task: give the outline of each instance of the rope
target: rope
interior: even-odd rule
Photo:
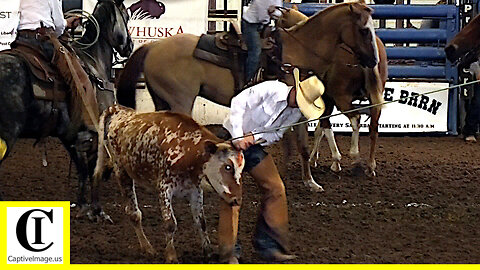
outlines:
[[[395,100],[387,101],[380,103],[359,107],[358,108],[324,116],[318,117],[320,118],[301,121],[294,124],[279,127],[265,130],[244,135],[229,139],[228,141],[231,141],[243,138],[248,136],[277,131],[282,129],[286,129],[304,124],[315,121],[318,121],[340,115],[342,115],[367,109],[375,107],[381,106],[392,103],[407,100],[413,97],[411,96],[407,97],[401,98]],[[417,96],[424,96],[456,88],[474,84],[480,82],[480,80],[476,80],[474,81],[468,82],[461,84],[451,86],[426,92],[422,94],[414,95]]]
[[[81,9],[72,9],[74,10],[70,10],[65,13],[65,17],[68,18],[73,16],[77,16],[78,14],[82,17],[84,17],[91,21],[93,25],[96,30],[96,35],[92,42],[88,43],[83,43],[78,41],[74,39],[72,41],[74,45],[75,46],[83,50],[87,49],[97,42],[100,34],[100,27],[98,22],[94,16],[90,13]]]

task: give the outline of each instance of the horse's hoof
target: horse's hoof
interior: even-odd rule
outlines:
[[[376,172],[375,171],[370,169],[366,169],[365,172],[365,173],[367,176],[372,178],[376,176]]]
[[[306,184],[306,185],[311,191],[316,192],[324,192],[324,190],[322,186],[318,184],[314,181],[313,180],[304,184]]]
[[[339,172],[341,171],[341,167],[340,163],[336,162],[332,163],[332,164],[330,168],[333,172]]]
[[[87,205],[79,205],[79,210],[75,217],[75,218],[79,219],[85,216],[89,216],[89,212],[91,212],[90,207]]]

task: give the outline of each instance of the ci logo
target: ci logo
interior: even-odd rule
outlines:
[[[48,212],[40,209],[33,209],[24,213],[19,219],[17,223],[16,229],[16,233],[18,241],[24,248],[30,251],[35,252],[41,252],[46,250],[52,246],[54,242],[51,242],[47,245],[43,242],[42,237],[42,224],[47,216],[47,222],[53,223],[53,209]],[[27,233],[27,223],[33,219],[34,225],[34,240],[31,244],[28,240]],[[35,212],[41,212],[45,217],[39,217],[37,216],[30,218],[30,215]]]

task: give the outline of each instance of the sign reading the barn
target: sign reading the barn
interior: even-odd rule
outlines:
[[[406,132],[447,132],[448,91],[444,91],[429,95],[422,96],[421,94],[431,91],[449,87],[449,83],[422,83],[400,82],[387,82],[384,94],[384,98],[386,102],[401,99],[401,101],[391,103],[384,105],[382,111],[379,123],[379,132],[399,133]],[[347,117],[343,115],[339,115],[331,118],[332,127],[334,131],[347,132],[352,131],[350,122]],[[361,115],[361,125],[360,132],[369,132],[370,118],[366,115]],[[311,121],[308,126],[308,131],[314,131],[317,123]],[[332,114],[339,113],[335,109]],[[369,103],[362,103],[363,107]]]
[[[19,21],[19,14],[20,0],[0,0],[1,5],[0,6],[0,50],[9,49],[11,42],[15,39],[16,35],[16,31]]]
[[[124,4],[127,9],[130,16],[128,27],[136,48],[142,45],[159,39],[168,37],[182,33],[189,33],[199,35],[207,31],[207,27],[208,1],[188,0],[125,0]],[[98,0],[83,0],[83,9],[87,11],[92,12]]]

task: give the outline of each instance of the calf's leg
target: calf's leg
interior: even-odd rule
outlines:
[[[123,196],[125,200],[125,211],[128,217],[130,222],[134,228],[136,234],[140,244],[141,250],[145,252],[150,255],[156,255],[156,251],[152,246],[145,235],[142,225],[142,213],[139,208],[137,198],[135,191],[135,187],[134,182],[128,175],[125,170],[119,169],[118,167],[114,169],[114,174],[118,181]]]
[[[208,259],[211,255],[211,243],[207,233],[206,222],[204,214],[203,205],[203,191],[199,188],[194,188],[190,193],[190,204],[192,216],[193,218],[194,226],[201,238],[202,244],[202,248],[205,258]]]
[[[173,191],[171,187],[164,188],[160,188],[159,193],[159,198],[162,218],[163,218],[166,234],[166,240],[165,257],[166,263],[178,263],[178,259],[174,245],[174,235],[177,229],[177,222],[173,212],[172,203]]]

